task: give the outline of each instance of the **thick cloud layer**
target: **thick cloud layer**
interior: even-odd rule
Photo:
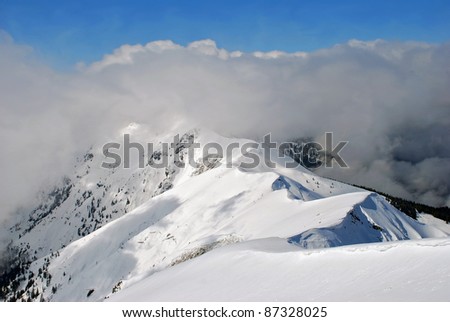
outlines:
[[[373,187],[403,197],[434,205],[450,205],[450,147],[448,140],[450,129],[450,44],[432,45],[424,43],[396,43],[379,40],[371,42],[353,41],[311,53],[260,52],[256,53],[229,52],[218,48],[212,40],[195,42],[183,47],[168,41],[153,42],[146,45],[125,45],[91,65],[80,64],[76,73],[57,72],[35,60],[31,48],[17,45],[6,34],[2,34],[0,42],[0,138],[2,146],[0,194],[0,207],[4,215],[31,200],[39,187],[54,181],[70,168],[75,154],[94,144],[102,144],[119,129],[131,122],[148,123],[156,131],[162,132],[180,123],[207,127],[225,135],[258,138],[271,131],[279,140],[300,137],[323,138],[325,132],[334,132],[334,139],[350,141],[342,155],[350,167],[318,170],[323,174],[342,180]]]

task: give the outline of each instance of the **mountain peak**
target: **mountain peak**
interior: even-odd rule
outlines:
[[[99,167],[107,158],[104,147],[93,147],[79,161],[72,174],[67,176],[62,185],[51,191],[46,199],[33,210],[27,218],[16,227],[10,250],[15,250],[24,255],[19,264],[20,269],[3,282],[5,298],[9,300],[81,301],[102,300],[161,272],[209,252],[215,253],[227,245],[273,238],[281,239],[290,250],[321,249],[340,246],[448,236],[434,225],[420,223],[406,216],[377,194],[319,176],[301,166],[285,167],[286,160],[293,160],[275,151],[269,154],[274,167],[267,163],[263,148],[251,140],[227,138],[205,129],[195,129],[164,135],[150,134],[142,124],[130,123],[123,132],[129,136],[130,142],[116,142],[123,145],[115,152],[124,154],[129,145],[135,157],[130,159],[128,169],[123,162],[116,167]],[[153,146],[142,145],[143,150],[137,147],[138,139],[147,141]],[[245,151],[239,148],[245,145],[249,146]],[[258,157],[259,163],[252,163]]]

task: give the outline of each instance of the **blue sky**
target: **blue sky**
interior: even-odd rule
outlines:
[[[78,61],[90,62],[100,59],[103,55],[124,44],[146,43],[153,40],[168,39],[181,44],[186,44],[192,41],[207,38],[214,39],[219,46],[230,50],[253,51],[260,50],[309,51],[330,46],[354,38],[364,40],[380,38],[391,40],[414,40],[432,42],[444,42],[450,40],[450,0],[408,1],[358,1],[354,0],[320,1],[281,0],[277,1],[234,0],[186,1],[139,0],[68,1],[42,0],[38,1],[0,0],[0,27],[12,36],[16,42],[32,46],[40,58],[56,67],[63,68],[74,66]]]

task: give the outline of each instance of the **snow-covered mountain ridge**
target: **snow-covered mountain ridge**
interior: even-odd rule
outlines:
[[[276,239],[290,249],[300,251],[350,245],[428,238],[445,238],[449,235],[443,223],[428,220],[426,224],[412,219],[391,206],[383,197],[371,192],[318,176],[300,166],[291,170],[283,166],[286,157],[271,156],[277,167],[271,168],[262,163],[252,169],[240,167],[240,161],[246,156],[235,150],[231,158],[232,167],[227,166],[226,160],[217,158],[206,166],[195,168],[188,164],[182,169],[174,164],[175,159],[187,160],[187,149],[194,140],[202,146],[211,141],[225,146],[233,142],[245,143],[250,141],[225,138],[205,130],[192,130],[185,132],[150,138],[157,148],[146,160],[144,168],[139,167],[136,159],[129,169],[119,168],[105,169],[98,166],[105,160],[100,147],[93,148],[75,165],[74,174],[66,176],[61,186],[53,191],[30,215],[29,219],[17,223],[11,230],[12,248],[28,256],[21,266],[20,271],[10,282],[6,292],[7,300],[96,301],[110,298],[127,299],[119,296],[122,289],[139,289],[138,295],[144,291],[138,286],[174,270],[169,267],[189,265],[191,274],[196,272],[189,260],[211,251],[214,255],[222,246]],[[166,153],[160,144],[170,141],[174,134],[180,134],[181,141],[173,150]],[[152,162],[157,162],[165,152],[170,162],[161,168],[152,167]],[[199,161],[207,156],[198,148],[193,157]],[[145,136],[145,132],[133,125],[134,134]],[[148,298],[158,299],[157,292]],[[255,149],[255,153],[262,156],[262,151]]]

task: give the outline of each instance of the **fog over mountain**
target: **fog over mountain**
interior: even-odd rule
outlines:
[[[280,141],[301,137],[311,137],[321,142],[325,132],[333,132],[335,141],[350,141],[341,154],[350,168],[318,169],[319,173],[339,180],[372,187],[391,194],[436,206],[450,205],[450,147],[448,143],[450,122],[450,44],[433,44],[413,42],[360,41],[354,40],[328,48],[308,53],[261,52],[252,53],[230,52],[217,46],[213,40],[203,40],[180,46],[168,40],[139,45],[124,45],[95,63],[80,63],[71,72],[54,70],[38,59],[32,48],[16,43],[7,33],[0,33],[0,138],[2,148],[0,194],[1,217],[5,218],[19,207],[26,207],[40,189],[54,183],[72,168],[75,156],[86,151],[91,145],[106,143],[122,128],[131,122],[147,124],[157,133],[166,133],[175,126],[206,127],[226,136],[257,139],[270,132]]]

